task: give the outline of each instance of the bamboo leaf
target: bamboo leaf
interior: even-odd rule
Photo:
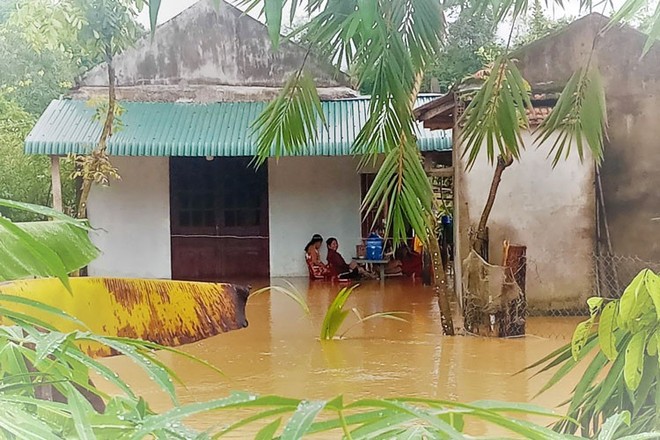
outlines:
[[[272,440],[279,427],[281,423],[281,418],[272,422],[265,426],[259,431],[255,437],[255,440]]]
[[[615,435],[618,429],[624,424],[630,427],[631,419],[631,415],[629,411],[624,411],[613,416],[608,418],[605,422],[598,436],[598,440],[612,440],[616,438]]]
[[[270,286],[254,291],[250,294],[250,298],[270,291],[273,292],[281,293],[290,298],[299,305],[306,315],[310,315],[311,312],[307,303],[300,292],[290,283],[290,288],[287,288],[279,286]]]
[[[325,401],[306,401],[301,403],[284,428],[281,437],[282,440],[296,440],[303,437],[305,435],[312,424],[316,416],[322,411],[326,404]]]

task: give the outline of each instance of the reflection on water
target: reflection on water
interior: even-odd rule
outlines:
[[[366,283],[355,291],[347,306],[357,308],[364,314],[382,311],[404,311],[409,313],[407,322],[372,320],[354,328],[340,341],[318,341],[321,321],[326,310],[340,286],[321,283],[310,285],[307,280],[297,280],[293,283],[306,297],[312,313],[311,317],[305,316],[299,306],[281,294],[261,295],[250,300],[247,312],[250,326],[246,329],[218,336],[184,347],[185,351],[208,361],[220,368],[228,376],[224,379],[212,370],[164,353],[163,358],[178,374],[187,386],[178,390],[182,403],[208,400],[225,396],[233,390],[243,390],[263,394],[275,394],[298,398],[327,399],[343,394],[346,398],[412,396],[457,400],[465,402],[483,399],[528,401],[552,407],[564,400],[571,388],[559,387],[537,398],[533,398],[548,376],[531,377],[528,373],[515,376],[513,374],[568,341],[578,318],[529,318],[527,337],[514,339],[491,339],[472,337],[442,337],[438,308],[431,289],[405,280],[388,280],[383,290],[377,282]],[[126,359],[119,357],[106,360],[133,384],[137,392],[145,396],[156,410],[168,408],[167,399]],[[200,428],[222,425],[236,417],[226,413],[215,413],[191,419],[191,425]],[[345,327],[356,321],[350,315]]]

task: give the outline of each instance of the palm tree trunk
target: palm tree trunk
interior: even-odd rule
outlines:
[[[447,287],[446,272],[442,262],[441,253],[437,238],[435,233],[431,233],[429,239],[429,250],[431,255],[433,268],[433,280],[434,290],[436,295],[441,316],[441,324],[444,334],[448,336],[455,336],[452,314],[447,292]]]

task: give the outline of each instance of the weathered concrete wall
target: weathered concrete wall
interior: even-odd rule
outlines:
[[[132,48],[117,56],[115,62],[118,86],[161,84],[166,85],[178,84],[264,86],[280,86],[289,75],[301,66],[305,55],[305,49],[291,43],[282,43],[278,51],[274,53],[265,26],[224,1],[219,1],[219,7],[215,9],[214,0],[202,0],[171,20],[159,27],[153,40],[147,35]],[[306,65],[316,79],[319,86],[339,86],[331,68],[321,65],[313,59],[308,59]],[[107,70],[103,65],[89,72],[82,82],[82,86],[107,86]]]
[[[526,245],[528,262],[526,287],[529,306],[539,309],[557,309],[581,306],[592,292],[591,259],[594,244],[595,230],[594,220],[595,216],[594,167],[589,163],[581,164],[576,155],[561,163],[553,170],[550,161],[546,158],[548,150],[534,148],[532,134],[526,133],[523,138],[527,147],[521,155],[521,160],[505,169],[489,222],[490,246],[489,251],[491,264],[501,264],[503,241],[507,240],[512,243]],[[489,192],[495,167],[487,162],[485,148],[472,169],[467,172],[464,159],[456,169],[459,249],[458,258],[465,258],[469,251],[469,226],[478,223]]]
[[[604,34],[597,43],[594,58],[602,73],[608,106],[609,136],[605,151],[605,159],[601,172],[607,216],[615,254],[637,256],[649,262],[660,262],[660,221],[651,220],[660,216],[660,156],[660,125],[657,120],[660,109],[660,47],[656,46],[642,58],[642,50],[647,37],[632,28],[625,27],[614,29]],[[545,84],[555,88],[563,86],[573,71],[585,63],[592,46],[595,34],[608,22],[605,17],[593,15],[574,23],[566,31],[531,45],[519,56],[523,75],[533,84]]]
[[[334,235],[340,242],[340,252],[348,261],[355,253],[355,246],[361,238],[360,191],[360,176],[356,170],[357,164],[356,160],[350,157],[284,157],[277,162],[273,159],[269,159],[269,210],[270,232],[270,272],[272,277],[297,276],[307,276],[308,273],[304,258],[304,247],[314,233],[319,233],[326,239]],[[322,253],[322,258],[325,259],[325,244]]]
[[[157,278],[171,279],[170,215],[169,182],[169,157],[113,157],[112,162],[117,167],[122,178],[120,181],[113,181],[109,187],[94,187],[91,192],[88,207],[90,222],[96,230],[92,235],[93,242],[101,250],[101,255],[89,265],[90,276]]]

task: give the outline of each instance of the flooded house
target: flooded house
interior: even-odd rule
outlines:
[[[286,40],[275,53],[264,25],[227,3],[202,0],[158,28],[154,37],[147,36],[115,58],[118,98],[123,111],[120,129],[109,139],[108,152],[122,179],[104,187],[93,187],[88,204],[88,216],[94,229],[93,238],[102,255],[89,266],[89,275],[104,276],[230,281],[237,278],[307,276],[303,247],[314,233],[338,238],[348,259],[355,253],[355,245],[370,231],[359,210],[375,170],[357,169],[358,161],[352,154],[351,145],[368,115],[368,98],[361,97],[348,84],[347,78],[327,63],[306,55],[306,50]],[[268,101],[276,96],[286,79],[298,69],[306,58],[305,68],[316,81],[327,121],[326,127],[319,124],[317,142],[297,154],[269,160],[257,169],[251,162],[257,146],[250,127]],[[52,101],[25,142],[25,152],[57,158],[71,153],[82,154],[94,148],[101,132],[101,123],[93,120],[94,108],[88,104],[89,99],[107,96],[107,66],[101,65],[88,72],[66,98]],[[447,133],[422,129],[418,145],[423,152],[449,151],[452,143]],[[420,97],[419,106],[433,98]]]
[[[521,48],[513,55],[523,76],[530,83],[533,109],[528,110],[530,128],[522,133],[525,147],[519,161],[505,169],[489,222],[490,263],[501,264],[504,239],[527,246],[527,300],[533,310],[576,310],[582,308],[587,297],[594,295],[617,296],[637,272],[644,267],[660,270],[660,200],[660,156],[657,151],[660,132],[657,117],[660,101],[660,49],[656,46],[643,56],[647,36],[629,26],[616,26],[601,34],[610,19],[598,14],[591,14],[576,21],[556,33]],[[603,162],[599,168],[589,154],[581,162],[573,144],[570,156],[560,159],[554,169],[549,154],[557,135],[538,145],[534,131],[549,114],[572,73],[585,66],[593,47],[592,63],[600,70],[606,96],[608,123]],[[478,223],[491,186],[495,165],[488,162],[484,150],[471,170],[467,169],[460,138],[460,116],[466,104],[455,94],[449,94],[417,108],[417,116],[426,128],[434,130],[453,129],[453,166],[456,242],[455,255],[457,278],[461,275],[461,261],[469,254],[471,228]]]

